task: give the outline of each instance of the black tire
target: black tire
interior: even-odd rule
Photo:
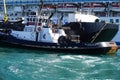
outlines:
[[[58,43],[61,44],[67,44],[67,40],[65,36],[60,36],[58,40]]]

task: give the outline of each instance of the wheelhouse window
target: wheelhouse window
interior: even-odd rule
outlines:
[[[27,18],[28,23],[29,22],[29,18]]]
[[[33,18],[33,22],[35,22],[35,18]]]
[[[119,23],[119,19],[116,19],[116,23]]]
[[[112,19],[110,19],[110,22],[113,23],[115,21]]]

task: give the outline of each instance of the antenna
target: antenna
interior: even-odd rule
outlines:
[[[6,0],[3,0],[4,6],[4,22],[7,22],[8,20],[8,18],[6,8]]]

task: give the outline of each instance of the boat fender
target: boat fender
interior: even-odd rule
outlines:
[[[99,22],[99,19],[96,19],[95,22]]]
[[[61,44],[67,44],[67,40],[65,36],[60,36],[58,40],[58,43]]]

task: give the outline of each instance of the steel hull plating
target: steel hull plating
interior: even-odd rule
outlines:
[[[107,41],[111,41],[118,31],[119,30],[119,26],[117,24],[107,23],[98,22],[94,23],[85,22],[77,23],[79,22],[74,22],[69,24],[70,29],[65,29],[66,33],[66,34],[70,35],[68,34],[75,35],[80,35],[80,41],[83,42],[98,42]]]
[[[115,52],[108,52],[111,50],[111,46],[109,46],[105,47],[100,45],[102,44],[98,43],[76,43],[62,44],[52,43],[42,42],[30,41],[18,39],[12,36],[3,36],[5,37],[1,37],[0,42],[1,46],[4,47],[11,47],[20,48],[27,49],[31,50],[29,49],[34,50],[32,49],[38,50],[42,50],[46,51],[47,49],[47,51],[60,52],[65,52],[61,54],[74,54],[72,55],[76,54],[74,55],[79,54],[87,54],[96,55],[110,53],[116,53],[117,49],[116,47],[113,51]]]

